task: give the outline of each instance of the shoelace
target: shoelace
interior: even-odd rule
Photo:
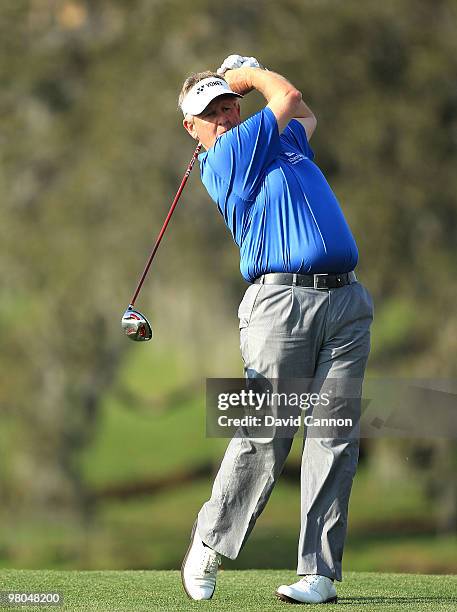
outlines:
[[[204,573],[214,573],[216,572],[221,561],[221,557],[215,551],[208,549],[203,557],[201,567]]]
[[[302,578],[300,582],[305,582],[311,585],[318,581],[318,576],[314,575],[307,575]]]

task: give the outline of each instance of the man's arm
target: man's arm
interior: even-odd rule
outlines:
[[[297,113],[294,117],[296,119],[301,123],[305,130],[307,136],[307,140],[310,140],[315,130],[317,124],[317,120],[315,116],[309,107],[302,100]]]
[[[279,133],[283,131],[292,118],[297,118],[304,127],[309,141],[316,125],[316,120],[312,112],[302,100],[302,94],[286,79],[277,73],[259,68],[242,67],[225,72],[225,78],[232,90],[243,95],[254,89],[258,90],[265,98],[268,106],[276,117]]]

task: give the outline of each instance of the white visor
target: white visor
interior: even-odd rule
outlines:
[[[184,115],[189,114],[194,116],[200,114],[214,98],[223,95],[232,95],[243,98],[243,96],[232,91],[225,80],[214,77],[208,77],[196,83],[187,94],[182,102],[181,107]]]

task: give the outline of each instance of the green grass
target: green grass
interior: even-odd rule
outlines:
[[[80,454],[79,464],[87,483],[93,487],[145,478],[161,476],[183,468],[193,467],[221,456],[228,440],[211,438],[207,439],[205,433],[205,380],[195,380],[185,367],[185,361],[176,354],[156,353],[152,351],[147,354],[134,353],[122,372],[120,386],[129,396],[130,402],[119,396],[115,390],[104,398],[92,444]],[[190,391],[166,406],[161,403],[164,397],[180,388]],[[147,381],[142,385],[136,384],[138,380]]]
[[[88,483],[94,487],[110,484],[135,481],[145,478],[162,477],[175,471],[205,463],[221,453],[225,445],[223,440],[208,440],[204,438],[204,398],[192,397],[181,404],[174,406],[172,410],[156,413],[152,409],[144,412],[126,409],[118,401],[109,399],[109,407],[104,406],[98,427],[98,432],[93,446],[84,453],[81,462]]]
[[[184,612],[190,610],[212,610],[265,612],[287,610],[290,606],[275,599],[274,592],[279,584],[295,581],[296,575],[289,570],[220,571],[217,588],[213,600],[206,602],[193,602],[186,597],[181,587],[179,571],[126,571],[70,572],[54,571],[2,570],[0,576],[3,590],[50,592],[60,591],[64,599],[63,606],[30,607],[30,609],[50,610],[99,611],[131,611],[138,612],[155,610]],[[337,585],[339,603],[345,612],[362,611],[369,612],[386,611],[391,612],[410,611],[455,611],[457,606],[457,576],[447,576],[359,573],[350,572],[346,575],[343,583]],[[307,606],[306,610],[323,609],[315,606]]]

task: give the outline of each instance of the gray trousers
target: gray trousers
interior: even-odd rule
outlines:
[[[325,290],[275,285],[249,285],[239,308],[241,349],[247,378],[264,377],[270,379],[313,379],[311,391],[321,392],[330,379],[339,379],[338,384],[350,386],[349,394],[354,398],[354,380],[360,381],[360,389],[351,405],[359,416],[361,386],[370,349],[370,327],[373,316],[373,304],[368,292],[358,281],[340,288]],[[309,435],[305,430],[301,467],[301,528],[298,546],[298,575],[319,574],[338,580],[342,580],[342,559],[347,523],[348,503],[359,452],[358,436],[343,438],[320,438]],[[214,483],[211,496],[199,512],[197,526],[201,539],[220,554],[232,559],[236,558],[264,508],[284,465],[292,444],[292,438],[276,437],[261,439],[234,437],[229,444]],[[332,416],[336,416],[345,406],[332,406]]]

